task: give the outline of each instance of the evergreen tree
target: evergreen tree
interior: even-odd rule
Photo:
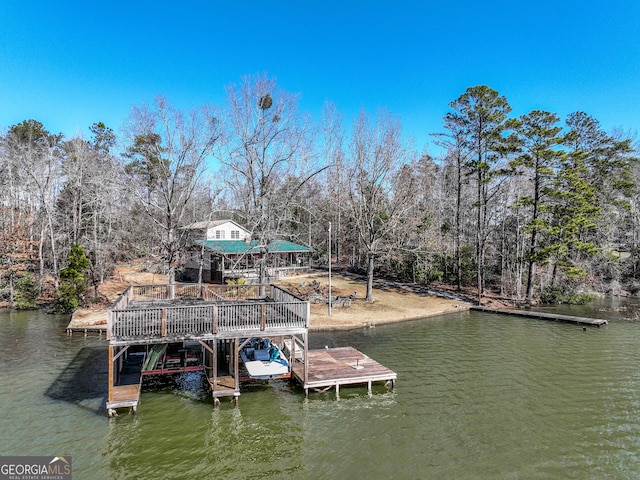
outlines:
[[[558,168],[562,153],[558,147],[562,141],[560,134],[562,128],[557,125],[559,119],[556,114],[536,110],[509,122],[515,133],[511,138],[518,147],[518,155],[511,163],[511,167],[531,180],[532,187],[530,191],[522,193],[517,200],[517,204],[530,208],[530,215],[525,230],[529,235],[528,264],[525,300],[530,304],[533,296],[534,272],[535,264],[544,262],[545,258],[539,250],[539,235],[548,229],[549,225],[546,213],[549,207],[548,190]]]
[[[20,310],[34,309],[38,307],[38,301],[41,291],[40,287],[34,280],[33,276],[29,274],[25,274],[16,281],[16,285],[14,297],[15,301],[15,307]]]
[[[88,286],[88,281],[85,275],[90,265],[90,263],[82,247],[78,244],[74,244],[69,253],[68,260],[68,266],[60,271],[60,284],[56,291],[56,302],[54,308],[58,313],[70,313],[77,309],[83,302],[84,294]]]
[[[594,254],[606,248],[610,248],[614,238],[608,232],[620,217],[620,209],[624,210],[627,203],[626,198],[633,184],[630,173],[632,163],[630,139],[617,140],[602,131],[597,121],[583,112],[576,112],[568,116],[566,123],[569,129],[564,138],[565,152],[550,193],[555,199],[552,209],[552,223],[544,253],[549,255],[555,261],[552,283],[557,279],[557,267],[571,280],[576,281],[588,277],[588,271],[595,263]]]
[[[490,216],[489,202],[496,192],[492,187],[494,181],[502,172],[497,162],[503,158],[507,150],[503,136],[506,126],[507,116],[511,110],[506,98],[487,86],[482,85],[468,88],[464,94],[449,104],[454,112],[447,116],[447,129],[451,132],[459,129],[463,137],[462,146],[468,153],[467,167],[476,180],[476,250],[478,295],[482,296],[485,285],[485,257]]]

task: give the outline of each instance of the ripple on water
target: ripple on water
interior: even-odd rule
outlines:
[[[378,389],[370,399],[365,388],[343,388],[338,400],[333,392],[308,396],[284,382],[244,390],[237,408],[226,402],[214,409],[210,399],[202,400],[188,378],[180,392],[143,393],[138,414],[109,419],[94,410],[100,398],[103,371],[90,349],[104,347],[104,340],[68,338],[44,317],[0,319],[0,359],[12,368],[0,370],[0,453],[49,454],[61,448],[73,456],[78,478],[386,478],[514,479],[519,478],[640,478],[640,426],[640,375],[638,367],[640,332],[637,323],[613,323],[603,329],[587,329],[555,323],[471,313],[465,313],[361,331],[311,335],[314,347],[352,345],[399,374],[395,390]],[[25,345],[36,336],[49,339],[32,347],[11,350],[8,346]],[[90,365],[96,367],[86,380],[80,378]]]

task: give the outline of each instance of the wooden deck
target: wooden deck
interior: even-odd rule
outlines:
[[[332,387],[336,387],[336,394],[339,395],[339,389],[341,385],[347,385],[366,384],[370,394],[372,382],[389,382],[394,383],[397,378],[397,374],[351,346],[336,348],[313,350],[308,350],[308,369],[306,382],[304,378],[304,365],[299,362],[294,363],[293,375],[304,386],[306,393],[310,389],[318,391],[325,391]]]
[[[188,340],[213,340],[221,338],[237,338],[255,336],[295,334],[306,332],[309,325],[309,302],[301,299],[285,290],[273,285],[252,285],[229,288],[188,284],[170,286],[164,285],[130,286],[108,310],[106,335],[111,345],[124,345],[178,342]]]
[[[232,397],[232,402],[236,402],[240,394],[239,389],[237,391],[234,377],[230,376],[221,376],[216,378],[215,385],[212,378],[209,378],[208,381],[212,396],[214,400],[214,404],[217,405],[220,403],[220,398],[225,397]]]
[[[130,408],[134,413],[137,409],[137,406],[139,402],[141,387],[141,383],[128,385],[113,386],[111,390],[111,400],[107,402],[106,406],[109,416],[114,416],[116,409],[123,408]]]
[[[474,310],[486,312],[519,316],[531,318],[583,325],[590,325],[599,327],[608,324],[608,320],[557,314],[553,313],[541,312],[526,310],[520,310],[501,308],[494,308],[482,306],[472,306],[471,309]]]

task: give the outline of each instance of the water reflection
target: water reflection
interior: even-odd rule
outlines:
[[[113,419],[107,455],[111,458],[110,472],[116,477],[145,478],[153,472],[154,478],[279,478],[293,474],[301,468],[302,430],[290,414],[289,403],[286,398],[281,398],[284,392],[277,389],[265,389],[241,396],[240,407],[227,402],[216,408],[209,402],[203,402],[176,396],[169,392],[155,393],[143,393],[138,413],[134,421],[127,418]]]
[[[640,321],[640,298],[616,297],[599,297],[584,305],[564,305],[539,307],[535,310],[546,311],[552,311],[558,313],[571,315],[605,319],[611,322],[636,322]]]

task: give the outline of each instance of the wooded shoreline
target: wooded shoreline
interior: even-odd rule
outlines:
[[[580,302],[589,290],[615,294],[640,292],[640,181],[637,140],[619,131],[605,132],[596,118],[578,110],[563,118],[552,112],[535,110],[514,118],[508,99],[486,85],[471,86],[450,104],[439,132],[432,132],[440,153],[435,158],[403,137],[400,119],[386,111],[360,112],[350,128],[345,128],[339,110],[328,104],[321,125],[314,126],[298,107],[298,97],[279,88],[274,79],[258,74],[229,89],[226,107],[203,106],[187,115],[159,96],[154,104],[133,105],[121,139],[101,121],[90,126],[91,138],[63,138],[32,118],[11,126],[0,137],[0,204],[0,298],[19,308],[31,308],[55,300],[57,312],[70,312],[89,301],[90,289],[106,279],[118,263],[144,257],[171,282],[179,280],[187,259],[195,255],[187,226],[197,223],[230,219],[243,227],[260,248],[251,258],[262,273],[276,267],[270,257],[270,245],[281,239],[304,245],[314,266],[340,265],[367,275],[366,299],[371,301],[373,281],[383,277],[426,285],[445,284],[499,294],[521,304]]]

